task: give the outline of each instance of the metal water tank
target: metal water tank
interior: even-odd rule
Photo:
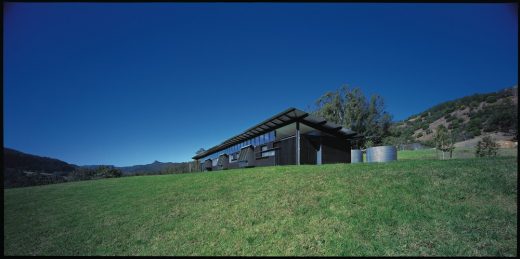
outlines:
[[[375,146],[377,147],[373,147],[367,148],[366,153],[367,162],[386,162],[393,161],[397,160],[397,150],[395,146]]]
[[[363,154],[362,150],[356,149],[352,149],[351,152],[351,163],[362,163],[363,161]]]

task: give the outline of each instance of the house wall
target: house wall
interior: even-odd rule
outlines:
[[[276,165],[295,165],[296,163],[296,138],[293,136],[273,143],[273,146],[278,149],[276,153]]]
[[[308,126],[300,136],[300,164],[318,164],[318,153],[321,145],[321,164],[336,163],[350,163],[350,148],[351,143],[347,139],[340,137],[330,135]],[[284,126],[282,130],[276,130],[276,140],[256,146],[254,148],[254,157],[248,164],[248,166],[262,166],[285,165],[294,165],[297,163],[296,154],[296,136],[294,135],[296,131],[296,127],[294,127],[293,136],[289,135],[295,123]],[[269,157],[261,157],[261,146],[267,145],[268,149],[276,148],[276,155]],[[228,166],[229,169],[240,168],[238,161],[230,159]],[[213,166],[212,170],[217,170],[217,166]],[[280,136],[286,136],[281,139]]]
[[[300,164],[317,164],[317,153],[320,147],[320,136],[301,135],[301,138],[300,143],[301,141],[300,150]]]
[[[322,136],[321,140],[322,140],[322,164],[333,163],[350,163],[350,143],[348,140],[335,137],[327,136]]]

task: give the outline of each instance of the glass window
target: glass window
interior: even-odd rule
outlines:
[[[275,151],[274,150],[268,151],[267,152],[268,148],[266,144],[265,146],[262,146],[261,151],[262,151],[261,156],[264,157],[268,157],[273,156],[275,155]]]

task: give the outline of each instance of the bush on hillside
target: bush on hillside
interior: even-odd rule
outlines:
[[[495,156],[497,155],[498,146],[496,142],[489,136],[485,136],[482,140],[478,142],[476,148],[475,153],[476,157]]]
[[[486,99],[486,102],[489,103],[495,103],[497,101],[497,97],[493,95],[490,95],[492,96],[488,96]]]

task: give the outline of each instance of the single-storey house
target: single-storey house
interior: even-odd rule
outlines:
[[[222,143],[200,153],[193,157],[199,170],[206,171],[261,166],[286,165],[344,163],[350,163],[351,140],[362,138],[357,133],[319,117],[295,108],[290,108],[248,129],[242,133],[226,140]]]

